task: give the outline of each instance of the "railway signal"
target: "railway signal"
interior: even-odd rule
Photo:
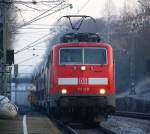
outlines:
[[[18,73],[18,64],[14,64],[14,76],[17,77]]]

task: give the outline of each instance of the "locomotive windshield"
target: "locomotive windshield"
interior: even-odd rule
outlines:
[[[106,49],[102,48],[62,48],[64,49],[60,49],[60,64],[63,65],[72,65],[89,64],[98,64],[103,65],[107,63],[106,54]]]

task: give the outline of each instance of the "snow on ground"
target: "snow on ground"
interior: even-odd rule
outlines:
[[[116,96],[118,99],[121,98],[125,97],[129,97],[129,96],[134,98],[137,99],[145,101],[150,101],[150,96],[149,98],[150,94],[150,77],[146,77],[148,78],[145,78],[136,84],[135,89],[136,94],[134,95],[130,95],[130,89],[126,89],[128,90],[126,92],[122,92],[122,93],[116,95]]]
[[[108,129],[109,129],[114,132],[118,134],[150,134],[150,121],[138,119],[134,119],[125,117],[113,116],[111,116],[108,120],[101,123],[102,126]]]

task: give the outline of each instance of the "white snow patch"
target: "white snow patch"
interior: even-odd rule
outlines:
[[[106,128],[109,129],[114,132],[118,134],[150,134],[150,130],[149,125],[150,127],[150,122],[146,120],[136,119],[129,118],[123,117],[114,116],[110,117],[107,121],[102,122],[101,125]]]
[[[116,98],[119,98],[117,99],[125,97],[129,97],[129,96],[134,98],[137,99],[145,101],[150,101],[150,96],[149,98],[150,94],[150,77],[148,77],[144,79],[139,82],[138,83],[135,87],[135,90],[136,94],[135,95],[131,95],[129,94],[130,90],[131,89],[127,89],[126,92],[122,92],[122,93],[116,95]]]

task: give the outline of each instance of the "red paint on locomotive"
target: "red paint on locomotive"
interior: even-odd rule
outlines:
[[[96,95],[100,95],[100,89],[106,89],[106,91],[105,95],[114,95],[115,93],[115,86],[114,71],[113,56],[112,47],[109,45],[102,43],[94,43],[85,42],[81,43],[68,43],[58,44],[54,46],[53,47],[53,60],[51,78],[52,86],[49,90],[49,93],[56,94],[61,94],[61,89],[66,89],[67,91],[66,95],[76,94],[74,95],[87,94]],[[106,51],[106,55],[107,63],[103,65],[87,64],[71,64],[64,65],[59,63],[60,61],[60,50],[66,48],[92,48],[105,49]],[[84,65],[85,69],[86,70],[81,70],[82,65],[83,67]],[[67,82],[68,79],[68,84]]]
[[[89,118],[90,120],[100,116],[105,117],[111,114],[115,111],[115,81],[114,66],[113,51],[111,46],[107,44],[99,42],[99,38],[97,41],[97,35],[93,42],[89,38],[87,42],[86,41],[72,42],[56,44],[52,47],[52,49],[48,58],[45,62],[46,64],[42,66],[41,71],[35,75],[34,82],[36,86],[37,90],[36,89],[35,95],[37,99],[36,105],[42,107],[48,111],[48,113],[54,113],[57,117],[61,115],[64,119],[64,116],[78,117],[78,116],[85,119]],[[93,34],[87,33],[78,33],[74,34],[67,34],[64,36],[70,35],[74,37],[74,35],[78,37],[83,36],[89,35],[93,36]]]

